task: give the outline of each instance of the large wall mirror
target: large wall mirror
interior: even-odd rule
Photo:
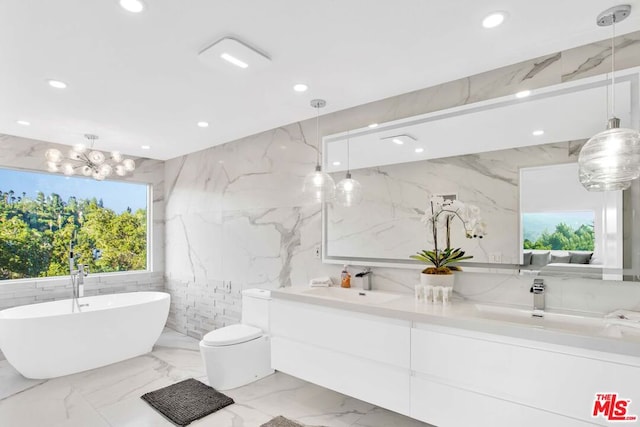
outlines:
[[[640,226],[633,226],[633,215],[640,215],[640,183],[623,192],[589,193],[578,182],[576,163],[580,149],[587,139],[604,129],[608,118],[607,99],[612,89],[605,75],[536,90],[526,98],[504,97],[382,124],[375,128],[356,129],[324,137],[324,168],[339,181],[348,167],[362,186],[364,200],[355,207],[343,207],[333,203],[325,203],[323,219],[323,258],[324,262],[382,266],[417,266],[409,257],[420,250],[434,248],[431,234],[421,221],[431,196],[443,195],[478,207],[488,233],[481,239],[467,239],[460,221],[451,223],[451,246],[462,248],[474,258],[464,263],[471,268],[501,268],[572,272],[588,277],[613,279],[636,278],[633,267]],[[615,85],[616,113],[624,126],[637,129],[640,125],[638,106],[640,68],[618,72]]]

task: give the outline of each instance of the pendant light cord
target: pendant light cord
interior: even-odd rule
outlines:
[[[350,174],[350,144],[349,135],[349,131],[347,131],[347,174]]]
[[[320,166],[320,150],[319,129],[319,115],[320,107],[319,104],[316,108],[317,112],[316,121],[316,129],[317,149],[317,158],[316,167]]]
[[[612,17],[612,39],[611,43],[612,61],[612,79],[611,77],[612,82],[611,101],[611,118],[615,118],[615,42],[616,32],[615,34],[616,19],[615,12]]]

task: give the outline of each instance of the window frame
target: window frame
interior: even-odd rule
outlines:
[[[98,278],[105,277],[118,276],[136,274],[146,274],[154,272],[153,259],[154,250],[153,249],[153,197],[154,187],[153,183],[122,179],[105,179],[105,181],[141,185],[145,185],[146,201],[146,269],[95,273],[89,276]],[[52,282],[69,280],[69,274],[56,276],[30,277],[15,279],[0,280],[0,286],[12,284],[32,282]],[[0,169],[11,171],[54,176],[60,176],[58,174],[42,170],[27,169],[4,165],[0,165]],[[67,178],[90,179],[88,178],[74,175]]]

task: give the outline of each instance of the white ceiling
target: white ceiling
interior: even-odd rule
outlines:
[[[305,1],[293,0],[146,0],[147,8],[142,14],[131,14],[119,8],[117,0],[1,0],[0,5],[0,132],[71,145],[82,141],[85,132],[100,135],[98,149],[118,149],[128,154],[161,159],[168,159],[314,116],[309,100],[320,97],[328,101],[325,114],[610,37],[610,28],[596,27],[595,15],[618,1],[600,0],[512,0],[392,1],[346,0]],[[199,51],[224,36],[234,36],[261,49],[272,58],[271,64],[258,70],[230,68],[226,73],[206,66],[196,57]],[[640,30],[640,0],[628,0],[634,9],[630,18],[618,25],[618,34]],[[506,10],[510,16],[502,26],[490,31],[480,26],[483,16],[495,10]],[[58,79],[67,82],[69,88],[59,91],[48,86],[46,79]],[[295,93],[291,86],[300,82],[310,85],[306,93]],[[211,124],[206,130],[196,126],[200,120]],[[31,126],[16,125],[17,120],[29,120]],[[142,150],[141,145],[150,145],[152,150]]]

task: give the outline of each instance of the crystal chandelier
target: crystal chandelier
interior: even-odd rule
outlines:
[[[612,26],[613,32],[611,43],[612,61],[611,117],[608,122],[607,129],[595,135],[584,145],[579,154],[578,162],[579,166],[579,179],[582,185],[589,191],[605,191],[626,190],[631,186],[631,182],[640,176],[640,133],[632,129],[620,128],[620,120],[614,115],[615,103],[615,24],[626,18],[630,13],[631,9],[629,5],[619,5],[603,12],[596,18],[599,26]]]
[[[119,176],[125,176],[129,173],[134,171],[136,166],[134,160],[130,159],[124,159],[121,153],[117,151],[112,151],[109,158],[101,151],[93,150],[93,146],[98,137],[97,135],[85,134],[85,138],[90,142],[89,147],[83,144],[76,144],[68,153],[68,157],[64,157],[62,152],[56,148],[48,149],[45,153],[45,157],[47,161],[47,167],[50,172],[60,172],[68,176],[75,175],[76,173],[102,181],[114,173]]]
[[[350,207],[358,205],[362,200],[363,195],[361,185],[357,180],[353,179],[350,170],[350,152],[349,135],[347,132],[347,170],[345,178],[338,182],[336,186],[336,203],[345,207]]]
[[[320,163],[320,148],[319,125],[319,110],[325,106],[326,106],[326,101],[321,99],[315,99],[311,101],[311,106],[317,110],[316,121],[317,156],[316,166],[314,171],[308,174],[305,178],[303,186],[303,192],[308,195],[310,195],[314,202],[321,202],[333,199],[335,192],[335,183],[331,176],[323,172]]]

